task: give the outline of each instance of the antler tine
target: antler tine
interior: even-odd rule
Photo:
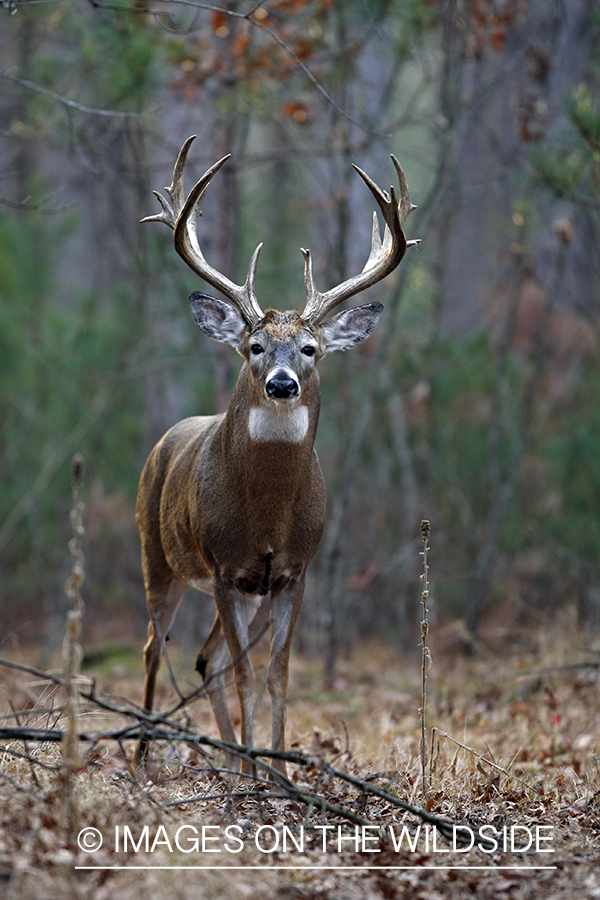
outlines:
[[[254,287],[258,257],[262,244],[259,244],[252,257],[244,285],[238,285],[231,281],[207,262],[199,245],[197,233],[197,221],[201,214],[201,207],[208,187],[214,175],[229,158],[230,153],[212,165],[194,186],[186,199],[184,188],[184,170],[188,153],[195,136],[191,136],[185,142],[179,153],[174,167],[172,183],[165,189],[171,202],[157,192],[153,192],[162,206],[162,213],[144,218],[142,222],[162,221],[173,229],[175,249],[193,271],[224,295],[231,303],[237,307],[248,324],[252,326],[262,319],[264,314],[256,298]]]
[[[394,165],[398,177],[400,197],[399,212],[400,221],[403,225],[407,217],[413,210],[417,208],[411,201],[409,191],[408,183],[403,168],[395,156],[391,153],[391,159]],[[412,241],[408,244],[413,245]]]
[[[392,154],[391,158],[397,172],[399,187],[399,201],[395,188],[391,187],[391,194],[383,190],[362,170],[357,165],[353,166],[372,193],[383,216],[385,223],[385,229],[382,241],[376,211],[373,217],[373,227],[370,253],[362,272],[324,293],[319,292],[314,282],[311,252],[302,249],[305,259],[305,283],[307,294],[307,303],[302,317],[314,325],[320,323],[331,310],[345,300],[380,281],[399,264],[408,247],[420,242],[416,241],[407,242],[402,227],[409,213],[416,208],[411,202],[406,177],[398,160]]]
[[[165,189],[170,199],[169,201],[157,191],[153,191],[154,196],[158,199],[162,207],[162,213],[145,217],[140,222],[163,222],[174,230],[177,216],[184,204],[184,192],[183,173],[189,149],[196,136],[191,136],[186,140],[179,153],[174,168],[171,185]]]
[[[153,191],[154,196],[158,199],[162,207],[162,213],[145,217],[141,219],[141,223],[152,222],[163,222],[173,228],[175,222],[175,218],[172,207],[168,200],[161,195],[158,191]]]

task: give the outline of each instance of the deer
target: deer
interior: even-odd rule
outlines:
[[[253,253],[244,285],[237,285],[207,262],[199,245],[197,224],[208,185],[230,154],[213,164],[185,197],[184,168],[194,136],[189,137],[179,153],[166,197],[154,191],[163,210],[141,221],[166,223],[173,231],[174,248],[190,268],[225,299],[194,291],[189,299],[196,324],[210,339],[231,345],[244,359],[225,413],[187,418],[171,428],[151,451],[140,478],[136,510],[149,621],[148,638],[143,651],[145,674],[142,708],[152,712],[157,674],[167,637],[187,587],[213,595],[217,615],[196,662],[223,742],[237,742],[226,702],[223,674],[231,659],[240,711],[241,745],[252,749],[255,676],[249,652],[249,627],[262,601],[270,598],[270,645],[266,681],[271,700],[273,752],[285,753],[285,708],[292,637],[303,599],[307,565],[317,550],[325,523],[326,500],[324,479],[314,446],[320,409],[319,362],[329,352],[349,349],[369,338],[383,311],[382,303],[373,302],[328,316],[337,305],[380,281],[397,267],[409,246],[419,242],[406,240],[402,225],[413,208],[404,171],[393,155],[400,190],[383,191],[363,170],[354,167],[372,193],[386,224],[382,240],[375,211],[370,254],[362,272],[321,293],[314,281],[311,251],[302,249],[307,300],[303,312],[261,309],[254,290],[260,244]],[[136,762],[147,758],[148,737],[137,745]],[[276,756],[272,767],[286,774],[285,760]],[[252,761],[242,757],[241,773],[252,773]]]

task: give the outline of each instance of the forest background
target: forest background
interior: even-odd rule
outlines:
[[[139,473],[152,444],[179,418],[224,409],[239,367],[231,350],[203,338],[191,319],[186,296],[199,285],[174,252],[168,229],[138,222],[159,209],[151,193],[169,183],[176,154],[189,134],[198,134],[188,164],[190,181],[228,151],[233,156],[212,183],[199,228],[207,258],[234,280],[244,277],[251,250],[264,240],[256,285],[262,307],[304,307],[301,246],[312,247],[318,284],[327,287],[360,270],[368,254],[373,199],[350,166],[355,161],[385,188],[393,180],[390,152],[401,159],[417,209],[407,222],[407,237],[422,239],[392,276],[364,297],[385,303],[384,319],[370,341],[350,354],[332,354],[322,365],[323,404],[317,446],[328,489],[328,525],[312,566],[295,647],[324,657],[326,679],[333,680],[337,658],[368,634],[414,649],[418,641],[420,520],[431,520],[431,616],[466,648],[537,632],[565,612],[583,628],[597,631],[600,618],[600,379],[599,206],[600,202],[599,3],[586,0],[320,0],[227,0],[217,7],[202,3],[2,0],[0,12],[0,614],[2,642],[42,641],[49,655],[60,645],[65,621],[72,455],[85,456],[86,546],[84,643],[133,637],[139,646],[147,622],[133,509]],[[211,603],[187,600],[173,633],[189,648],[200,644],[212,617]]]

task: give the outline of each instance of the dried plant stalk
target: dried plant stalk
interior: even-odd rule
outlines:
[[[452,761],[452,767],[455,767],[459,752],[461,749],[472,755],[480,762],[488,766],[503,775],[509,780],[519,783],[524,789],[533,793],[543,794],[543,789],[527,781],[523,778],[511,772],[510,769],[520,752],[521,747],[514,753],[513,758],[508,767],[504,767],[500,766],[473,748],[434,726],[432,729],[432,747],[437,735],[438,751],[438,756],[440,744],[439,737],[443,738],[454,744],[457,748]]]
[[[82,457],[78,455],[73,458],[73,474],[72,509],[70,515],[73,536],[69,542],[69,548],[72,558],[72,572],[66,584],[66,591],[69,603],[62,649],[62,655],[64,671],[63,682],[66,699],[65,709],[66,725],[62,743],[62,750],[64,773],[64,797],[67,838],[68,845],[72,848],[76,829],[73,777],[79,765],[78,726],[78,703],[79,697],[76,681],[79,673],[82,656],[82,650],[78,641],[80,634],[84,605],[80,590],[85,576],[84,569],[84,557],[81,547],[84,531],[83,518],[84,504],[80,498],[81,485],[84,462]]]
[[[426,708],[426,690],[427,672],[431,664],[431,655],[427,643],[427,639],[429,628],[427,600],[429,592],[428,587],[428,556],[430,528],[430,522],[426,520],[421,520],[421,534],[423,549],[420,554],[423,558],[423,572],[420,577],[423,583],[423,589],[421,597],[422,609],[421,634],[421,644],[422,656],[421,663],[422,685],[422,703],[419,711],[421,722],[421,734],[420,751],[422,771],[422,785],[423,795],[426,800],[429,790],[427,770]]]

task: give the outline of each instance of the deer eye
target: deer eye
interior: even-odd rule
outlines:
[[[257,356],[263,353],[264,349],[260,344],[256,343],[255,343],[251,345],[250,349],[251,353],[255,356]]]
[[[312,345],[307,345],[303,347],[301,351],[305,356],[310,357],[314,356],[316,348]]]

